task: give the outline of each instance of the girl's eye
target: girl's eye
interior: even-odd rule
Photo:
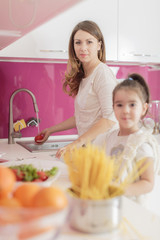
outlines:
[[[131,107],[135,107],[136,104],[135,103],[131,103],[130,105]]]
[[[93,42],[89,40],[88,39],[88,44],[91,44]]]
[[[122,104],[118,103],[120,104],[116,104],[117,107],[122,107]]]

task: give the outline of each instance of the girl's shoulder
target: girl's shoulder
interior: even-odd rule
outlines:
[[[149,131],[145,131],[140,129],[139,131],[135,133],[130,135],[128,138],[128,143],[134,145],[132,146],[137,146],[142,144],[143,143],[149,143],[153,142],[152,143],[157,145],[158,143],[156,139]]]
[[[156,139],[151,133],[147,131],[139,130],[139,131],[135,133],[130,135],[128,138],[128,140],[124,150],[124,157],[129,160],[130,159],[134,159],[132,158],[136,157],[137,152],[142,150],[144,153],[149,154],[147,153],[152,152],[154,153],[155,169],[156,172],[159,172],[160,166],[160,159],[159,161],[160,154],[159,147],[158,143]]]

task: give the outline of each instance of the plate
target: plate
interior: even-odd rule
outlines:
[[[56,167],[58,168],[57,172],[54,176],[50,177],[45,181],[39,182],[35,182],[35,183],[46,187],[52,185],[53,182],[57,180],[57,179],[60,175],[61,172],[59,168],[60,165],[56,162],[52,160],[35,159],[26,159],[19,161],[12,161],[6,162],[0,165],[2,165],[8,167],[12,166],[16,166],[24,164],[28,164],[27,165],[31,164],[36,168],[39,170],[49,170],[54,167]],[[21,184],[24,183],[29,183],[27,182],[21,181],[17,181],[16,184],[16,186]]]

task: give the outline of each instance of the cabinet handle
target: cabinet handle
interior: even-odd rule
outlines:
[[[144,54],[134,53],[136,54],[132,54],[130,55],[136,56],[149,57],[153,56],[150,54]]]
[[[67,53],[69,51],[65,50],[51,50],[41,49],[40,52],[48,52],[61,53]]]
[[[131,53],[125,54],[124,52],[123,56],[128,56],[126,55],[130,56],[141,57],[159,57],[160,55],[159,54],[155,55],[150,54],[136,53]]]

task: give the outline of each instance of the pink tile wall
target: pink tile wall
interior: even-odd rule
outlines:
[[[142,75],[145,79],[148,84],[150,91],[151,100],[160,100],[160,83],[159,85],[160,77],[160,70],[152,68],[148,66],[136,66],[122,65],[124,66],[120,66],[120,68],[117,74],[117,79],[121,79],[126,78],[128,74],[133,73],[138,73]]]
[[[150,91],[152,96],[152,100],[160,100],[160,70],[153,69],[149,69],[148,74],[148,84],[150,88]]]
[[[62,81],[61,83],[62,76],[66,68],[66,64],[39,63],[17,62],[0,62],[0,112],[1,110],[0,119],[0,138],[8,138],[9,111],[9,100],[12,93],[16,90],[20,88],[26,88],[32,91],[36,98],[39,109],[40,126],[40,130],[60,122],[66,119],[74,114],[73,99],[64,93],[62,89]],[[25,92],[19,92],[15,97],[13,101],[13,109],[14,123],[18,120],[23,119],[26,121],[32,117],[36,117],[33,106],[32,100],[29,94]],[[28,127],[24,129],[23,128],[22,133],[23,137],[34,136],[38,133],[37,127]],[[72,129],[61,133],[57,133],[56,135],[61,134],[75,134],[77,133],[76,129]]]
[[[7,62],[3,61],[5,62],[0,62],[0,138],[8,138],[9,110],[9,100],[12,93],[16,90],[20,88],[26,88],[32,91],[36,98],[39,109],[40,126],[40,130],[58,123],[68,118],[74,114],[74,100],[63,92],[62,87],[62,79],[64,72],[66,69],[66,63],[48,63],[26,62]],[[151,99],[156,101],[156,99],[160,100],[160,87],[158,83],[160,76],[160,71],[156,70],[157,71],[153,70],[146,66],[138,66],[124,65],[120,67],[117,74],[117,79],[123,79],[127,77],[128,73],[136,72],[142,74],[145,78],[149,85],[151,93]],[[25,92],[21,92],[16,95],[13,102],[13,107],[14,123],[18,120],[23,119],[26,121],[32,117],[36,117],[34,110],[33,105],[31,98],[29,94]],[[37,127],[28,127],[24,129],[23,128],[22,133],[23,137],[35,136],[38,132]],[[71,130],[66,131],[59,133],[55,133],[56,135],[63,134],[77,134],[76,128]]]

